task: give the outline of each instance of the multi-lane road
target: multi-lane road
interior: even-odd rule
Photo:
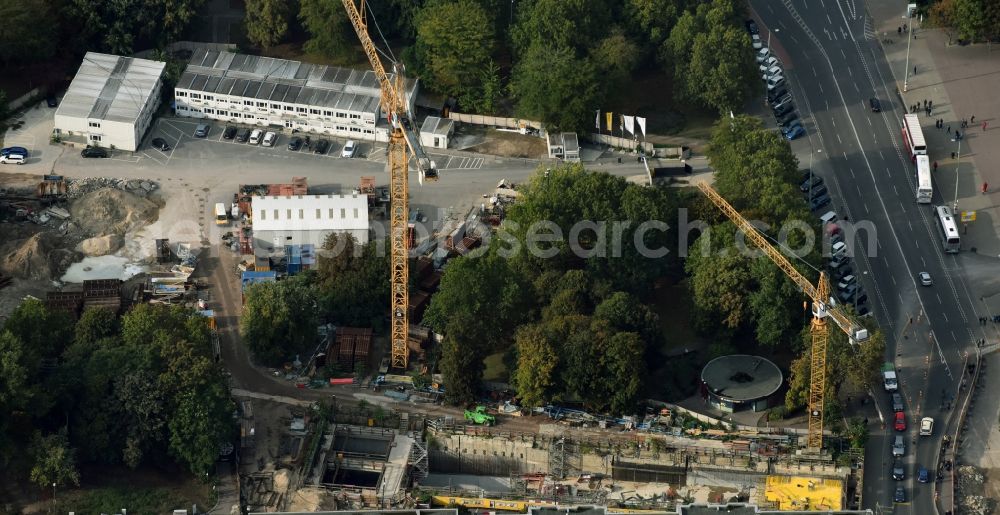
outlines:
[[[872,390],[886,425],[873,424],[865,470],[864,507],[892,505],[897,482],[891,479],[891,440],[897,433],[907,436],[905,491],[907,502],[896,505],[896,513],[929,513],[914,507],[931,505],[935,485],[916,482],[917,467],[930,468],[932,482],[944,426],[952,411],[949,400],[958,392],[968,351],[974,354],[978,316],[957,256],[943,252],[930,206],[915,203],[915,173],[899,131],[905,109],[862,0],[752,0],[751,5],[762,23],[761,35],[770,30],[778,55],[783,55],[792,93],[808,133],[805,152],[813,154],[814,169],[829,183],[836,211],[856,224],[868,222],[875,232],[860,231],[855,243],[855,266],[887,338],[888,356],[900,369],[908,426],[904,433],[894,432],[887,394],[877,386]],[[931,416],[937,421],[933,437],[916,437],[919,418]],[[935,283],[930,287],[921,286],[916,274],[929,271]],[[868,102],[873,97],[881,100],[882,112],[872,112]],[[937,191],[933,204],[950,202]]]

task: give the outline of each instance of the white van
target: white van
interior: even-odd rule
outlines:
[[[933,433],[934,419],[930,417],[925,417],[921,419],[919,431],[919,436],[931,436]]]
[[[819,218],[823,226],[836,222],[838,218],[837,214],[833,211],[828,211]]]
[[[254,129],[251,133],[249,140],[249,144],[256,145],[260,143],[263,133],[260,129]]]
[[[0,156],[0,163],[5,164],[15,164],[20,165],[25,162],[25,157],[20,154],[14,154],[12,153],[4,156]]]
[[[269,130],[265,135],[262,144],[267,147],[273,147],[277,139],[277,134]]]
[[[756,56],[756,60],[759,64],[765,62],[770,55],[769,49],[766,46],[757,50]]]

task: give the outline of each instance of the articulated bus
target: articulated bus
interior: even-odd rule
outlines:
[[[933,191],[929,158],[927,155],[916,155],[916,203],[931,204]]]
[[[919,121],[918,115],[914,114],[905,114],[903,118],[902,135],[912,161],[916,161],[916,156],[921,155],[927,155],[927,149],[926,144]]]
[[[944,251],[948,253],[958,253],[960,249],[960,237],[958,232],[957,225],[952,212],[950,208],[946,206],[937,206],[934,208],[937,220],[937,224]]]

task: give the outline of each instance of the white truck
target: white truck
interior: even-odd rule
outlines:
[[[896,372],[892,363],[886,361],[882,368],[882,373],[884,381],[884,387],[887,392],[894,392],[898,390],[898,385]]]

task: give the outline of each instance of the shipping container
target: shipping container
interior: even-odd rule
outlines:
[[[354,383],[354,378],[329,378],[329,385],[350,385]]]

